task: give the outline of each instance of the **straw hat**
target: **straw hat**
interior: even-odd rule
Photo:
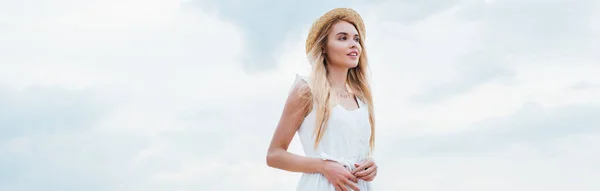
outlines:
[[[348,8],[336,8],[327,12],[314,22],[310,29],[309,34],[306,40],[306,53],[308,54],[311,48],[316,41],[319,33],[327,23],[329,23],[336,19],[342,19],[347,20],[355,24],[356,27],[359,34],[360,38],[364,40],[365,32],[365,27],[363,21],[361,17],[355,10]]]

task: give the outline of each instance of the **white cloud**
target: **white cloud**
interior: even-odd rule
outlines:
[[[582,81],[595,83],[599,81],[592,71],[598,70],[596,64],[599,59],[586,49],[589,43],[570,44],[575,46],[563,47],[557,46],[538,48],[547,44],[527,40],[516,41],[503,31],[510,31],[512,35],[543,35],[545,25],[535,25],[541,34],[520,30],[521,22],[512,22],[513,17],[492,17],[488,23],[487,17],[479,17],[471,11],[483,6],[487,9],[494,10],[500,15],[506,14],[512,10],[494,8],[496,2],[490,5],[481,4],[476,1],[468,1],[437,12],[417,22],[402,22],[398,24],[388,25],[394,18],[383,11],[374,13],[375,17],[386,22],[376,21],[370,24],[371,35],[383,37],[387,39],[372,39],[378,37],[371,37],[371,47],[378,47],[377,51],[371,49],[371,57],[374,72],[379,76],[374,76],[381,122],[384,127],[405,127],[402,131],[433,132],[461,130],[468,124],[489,117],[508,115],[517,110],[520,105],[529,102],[537,102],[549,106],[559,106],[564,104],[588,102],[597,102],[595,91],[584,92],[564,90],[569,86]],[[555,3],[533,2],[522,2],[528,6],[540,4],[541,9],[518,9],[519,14],[531,13],[538,16],[559,8]],[[532,54],[497,48],[505,45],[510,46],[516,43],[533,47],[538,53]],[[423,92],[442,100],[431,104],[417,104],[409,101],[416,96],[423,96]],[[568,31],[558,37],[571,38],[569,34],[589,33],[591,31]],[[587,12],[565,18],[575,20],[582,19],[587,20]],[[500,7],[518,7],[520,2],[503,2]],[[496,72],[509,74],[498,78],[488,78]],[[570,53],[553,56],[549,54],[566,51]],[[583,2],[573,6],[582,7],[589,3]],[[384,7],[394,7],[391,2],[386,2]],[[576,29],[583,29],[581,25],[574,25]],[[558,22],[557,25],[564,24],[569,20]],[[552,39],[558,43],[564,39]],[[547,57],[540,57],[535,55],[550,55]],[[569,52],[580,52],[573,55]],[[553,26],[549,29],[560,27]]]
[[[498,150],[491,150],[478,154],[449,154],[442,156],[404,156],[400,158],[381,160],[381,179],[377,180],[377,188],[381,190],[467,190],[590,190],[596,190],[600,185],[593,179],[598,173],[597,162],[600,156],[596,153],[598,134],[581,134],[569,136],[555,140],[548,145],[551,151],[546,152],[526,143],[513,143],[508,147]]]

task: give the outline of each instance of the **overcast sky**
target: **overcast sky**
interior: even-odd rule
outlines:
[[[356,0],[319,2],[315,0],[266,1],[202,0],[34,0],[16,1],[0,0],[0,190],[13,191],[55,190],[59,191],[184,190],[250,190],[265,191],[294,190],[301,175],[266,167],[265,154],[296,73],[307,74],[308,66],[304,53],[304,44],[309,27],[318,16],[335,7],[352,7],[363,16],[367,29],[366,45],[370,61],[377,121],[375,158],[380,169],[374,184],[375,190],[450,191],[511,190],[516,191],[595,191],[600,190],[600,82],[600,2],[591,0],[428,0],[424,1]],[[304,154],[297,136],[292,142],[291,153]]]

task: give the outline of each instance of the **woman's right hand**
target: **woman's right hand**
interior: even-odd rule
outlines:
[[[340,164],[334,161],[325,160],[321,170],[321,174],[323,174],[326,178],[336,189],[336,191],[351,191],[347,189],[347,185],[355,191],[359,191],[357,184],[357,178],[353,175],[352,175],[350,171]]]

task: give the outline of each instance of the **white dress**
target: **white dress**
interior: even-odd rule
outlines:
[[[315,126],[315,113],[314,109],[307,115],[299,128],[297,132],[301,141],[305,155],[308,157],[319,158],[325,160],[332,160],[341,164],[349,170],[355,169],[354,165],[363,162],[369,155],[369,142],[371,133],[367,105],[359,99],[357,99],[359,108],[351,110],[347,110],[337,103],[331,110],[328,125],[317,150],[314,150],[314,138],[313,133]],[[319,173],[303,173],[297,185],[297,191],[335,191],[334,186],[327,180],[325,176]],[[372,191],[371,183],[359,179],[357,184],[361,191]],[[300,79],[308,82],[307,78],[296,74],[296,84]]]

